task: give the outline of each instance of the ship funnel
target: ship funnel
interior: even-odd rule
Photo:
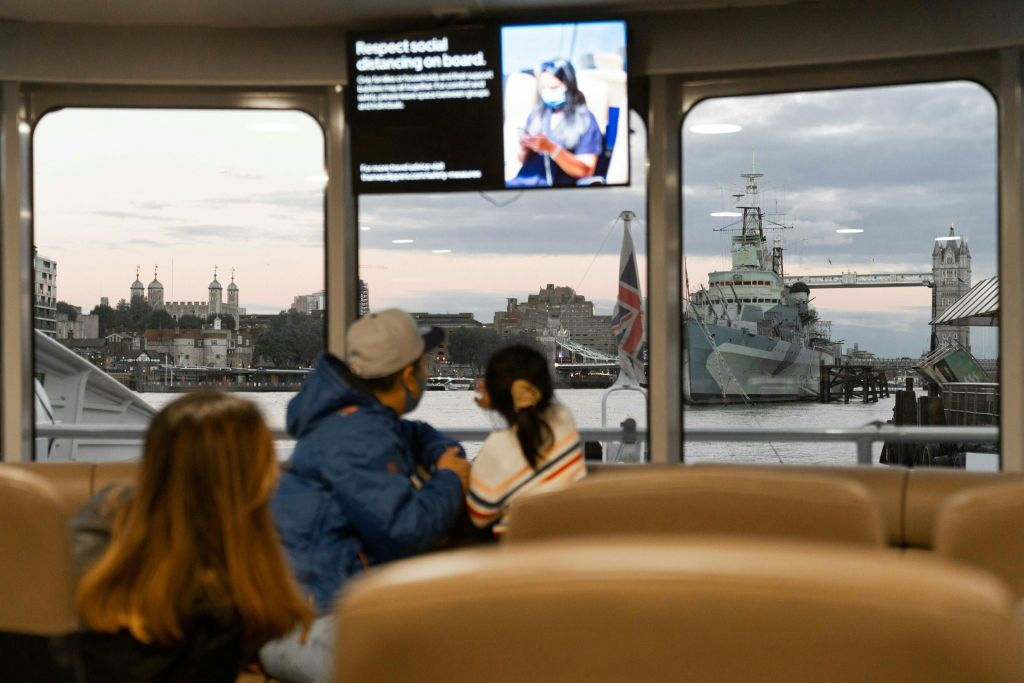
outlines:
[[[810,289],[804,282],[797,282],[789,287],[789,296],[794,303],[807,303],[809,300]]]

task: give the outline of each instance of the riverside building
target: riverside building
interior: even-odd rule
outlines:
[[[530,294],[525,302],[519,302],[517,298],[508,298],[506,310],[494,313],[493,325],[500,335],[505,336],[519,332],[525,332],[537,336],[543,335],[552,336],[560,330],[566,330],[572,340],[596,350],[612,354],[617,352],[616,341],[611,331],[611,315],[595,315],[593,303],[574,291],[571,287],[548,284],[536,294]]]

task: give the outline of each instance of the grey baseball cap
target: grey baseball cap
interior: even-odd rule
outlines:
[[[347,362],[354,374],[366,380],[385,377],[398,371],[414,362],[427,351],[439,345],[445,339],[442,328],[425,326],[419,327],[409,314],[399,309],[387,309],[363,316],[351,325],[346,336]]]

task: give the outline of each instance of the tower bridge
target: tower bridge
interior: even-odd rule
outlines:
[[[971,253],[965,236],[955,234],[955,227],[951,224],[947,235],[936,237],[932,251],[932,267],[930,272],[904,273],[866,273],[848,272],[826,275],[784,276],[783,281],[787,287],[801,281],[812,289],[904,287],[923,286],[931,289],[931,316],[933,320],[967,293],[971,287]],[[966,326],[937,325],[933,327],[930,348],[934,349],[941,344],[957,343],[970,351],[970,329]]]
[[[932,272],[912,273],[870,273],[862,274],[855,272],[845,272],[840,274],[822,275],[788,276],[783,277],[784,284],[788,286],[800,281],[813,289],[886,287],[905,287],[916,286],[935,287],[935,277]]]
[[[555,374],[556,385],[561,387],[582,388],[601,388],[610,386],[618,375],[619,365],[618,356],[589,347],[573,340],[565,332],[551,337],[543,337],[539,340],[550,350]]]

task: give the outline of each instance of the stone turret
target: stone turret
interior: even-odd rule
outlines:
[[[231,281],[227,288],[227,304],[237,309],[239,301],[239,289],[234,280],[234,269],[232,269]]]
[[[136,278],[130,287],[130,302],[138,301],[141,302],[145,300],[145,287],[139,278],[139,268],[137,265],[136,274]]]
[[[148,286],[148,303],[154,308],[162,308],[164,301],[164,290],[163,285],[157,280],[157,268],[155,265],[154,270],[154,279]]]
[[[210,314],[218,314],[222,312],[223,294],[223,288],[217,279],[216,266],[214,268],[214,278],[208,287],[208,301]]]

